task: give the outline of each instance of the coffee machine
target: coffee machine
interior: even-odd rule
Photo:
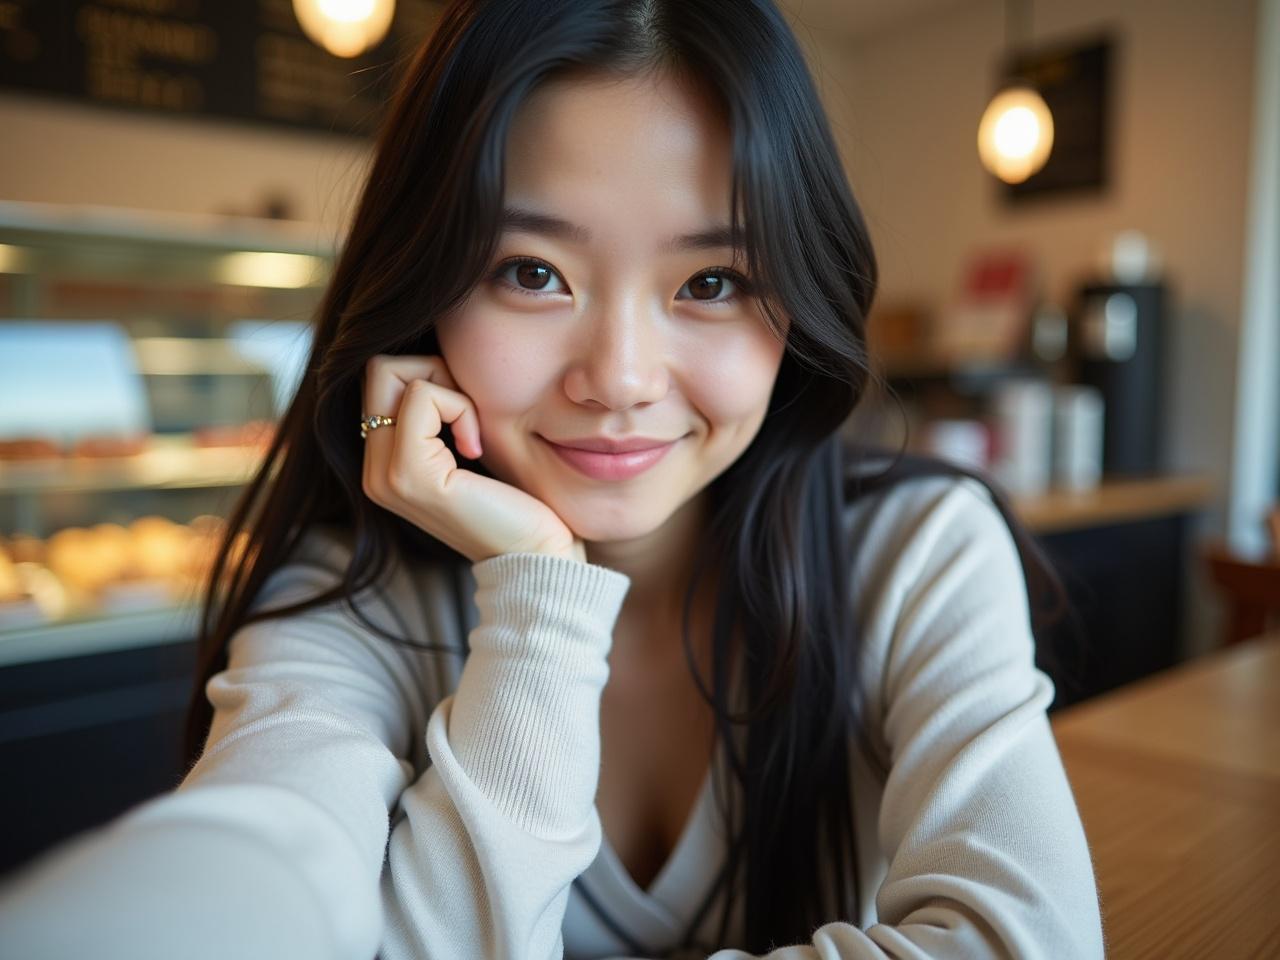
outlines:
[[[1163,467],[1161,435],[1164,421],[1163,407],[1169,292],[1164,280],[1153,279],[1136,282],[1088,282],[1079,289],[1070,335],[1076,381],[1099,389],[1104,403],[1102,471],[1107,476],[1145,476],[1159,473]]]

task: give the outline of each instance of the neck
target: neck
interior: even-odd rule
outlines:
[[[693,573],[695,556],[705,529],[706,491],[684,505],[659,528],[646,536],[629,541],[589,542],[585,545],[588,561],[611,568],[627,575],[632,582],[615,627],[611,662],[684,669],[681,627],[684,599]],[[700,625],[709,628],[705,601],[713,597],[714,577],[703,576],[691,625],[696,642]]]

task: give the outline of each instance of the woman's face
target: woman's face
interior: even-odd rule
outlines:
[[[491,269],[465,302],[437,327],[441,352],[459,387],[477,406],[483,449],[481,461],[495,476],[530,493],[550,506],[578,536],[589,542],[631,540],[656,530],[745,451],[761,425],[784,350],[733,270],[743,265],[727,242],[731,177],[730,132],[720,110],[693,88],[670,77],[640,79],[561,79],[544,84],[523,104],[513,123],[507,146],[505,207],[509,212]],[[564,452],[564,445],[599,438],[669,444],[663,453],[619,455]]]

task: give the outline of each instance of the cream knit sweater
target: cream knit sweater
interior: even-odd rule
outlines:
[[[754,956],[714,938],[719,917],[716,882],[725,836],[707,779],[673,855],[646,891],[632,881],[605,838],[594,802],[601,762],[599,711],[613,626],[630,580],[605,567],[542,555],[509,553],[456,572],[398,564],[390,581],[358,598],[364,612],[394,634],[465,649],[470,655],[418,651],[380,639],[338,605],[244,627],[233,637],[229,666],[205,687],[216,713],[204,754],[176,790],[140,804],[112,823],[66,841],[13,876],[0,889],[0,955],[16,958],[251,960],[658,957],[675,948],[702,906],[693,956],[738,960]],[[844,526],[859,558],[848,584],[859,620],[866,744],[850,750],[863,903],[858,918],[833,917],[805,943],[774,949],[770,960],[945,957],[1100,958],[1103,948],[1097,893],[1086,840],[1045,714],[1052,682],[1034,666],[1025,584],[1011,535],[981,484],[963,478],[909,480],[848,507]],[[316,529],[295,558],[272,575],[257,603],[273,607],[302,599],[334,583],[349,551],[341,536]],[[740,907],[731,913],[733,937],[743,928]]]

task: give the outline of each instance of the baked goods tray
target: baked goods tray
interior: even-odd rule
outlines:
[[[261,463],[263,450],[250,446],[194,447],[180,441],[157,442],[152,449],[126,457],[46,459],[27,461],[0,461],[0,494],[68,492],[84,492],[108,490],[190,488],[239,485],[246,482]]]

